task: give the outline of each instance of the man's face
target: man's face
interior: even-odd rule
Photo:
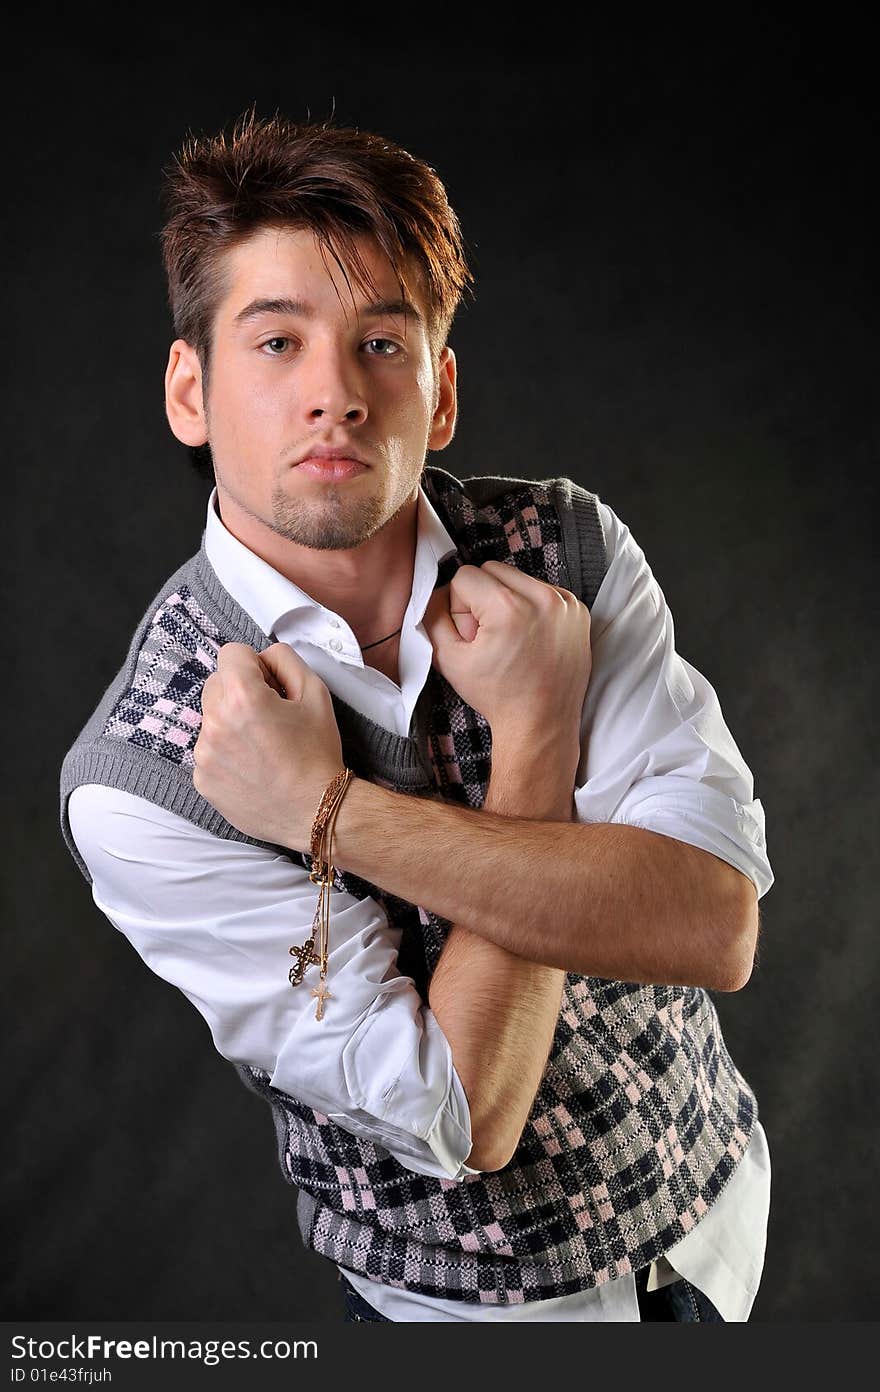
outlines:
[[[421,284],[407,263],[415,316],[368,306],[400,303],[401,290],[390,263],[370,236],[356,240],[379,294],[364,294],[349,271],[351,290],[329,252],[322,258],[320,245],[309,230],[262,229],[226,254],[227,292],[216,313],[205,415],[222,514],[232,513],[246,531],[264,526],[290,541],[313,548],[348,549],[362,544],[415,498],[428,447],[441,448],[448,442],[450,391],[454,402],[454,359],[448,347],[441,356],[440,378],[435,378]],[[344,477],[344,466],[298,467],[316,445],[355,451],[364,465]],[[296,301],[288,307],[261,308],[255,301]]]

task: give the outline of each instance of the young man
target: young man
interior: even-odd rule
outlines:
[[[457,405],[456,361],[447,334],[469,279],[458,223],[435,172],[387,140],[367,133],[249,117],[226,137],[191,139],[169,172],[170,207],[162,243],[175,331],[164,384],[171,431],[198,456],[208,448],[215,478],[200,549],[163,584],[133,635],[125,661],[65,758],[61,778],[61,829],[98,905],[157,973],[183,990],[208,1021],[216,1047],[272,1105],[284,1178],[297,1187],[301,1237],[343,1271],[349,1320],[532,1320],[747,1319],[761,1277],[769,1200],[769,1158],[753,1092],[727,1053],[709,990],[738,990],[750,979],[759,925],[758,899],[772,885],[761,805],[710,684],[675,652],[672,618],[640,548],[610,507],[563,476],[530,481],[508,473],[462,480],[424,461],[453,438]]]

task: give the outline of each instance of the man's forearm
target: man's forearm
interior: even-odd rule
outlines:
[[[336,815],[334,863],[531,961],[581,974],[632,982],[698,985],[723,991],[740,989],[751,972],[758,927],[758,906],[753,883],[725,861],[701,849],[653,831],[621,824],[538,821],[409,796],[354,778]]]
[[[470,1109],[473,1148],[466,1160],[477,1169],[500,1169],[513,1155],[541,1079],[558,1019],[566,971],[530,961],[459,924],[453,924],[429,985],[429,1004],[451,1046],[454,1064],[464,1087]],[[548,761],[534,767],[505,761],[496,745],[484,808],[509,817],[529,810],[531,816],[562,821],[572,816],[572,773],[555,774]],[[515,916],[518,905],[510,899],[507,911]]]

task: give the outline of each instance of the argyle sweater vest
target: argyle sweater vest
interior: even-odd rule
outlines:
[[[370,1279],[438,1297],[500,1305],[565,1296],[638,1270],[675,1244],[708,1212],[742,1159],[758,1115],[756,1099],[725,1048],[714,1002],[702,987],[616,981],[568,973],[550,1054],[517,1150],[504,1169],[453,1179],[428,1177],[405,1168],[380,1144],[354,1135],[318,1111],[271,1087],[266,1070],[236,1062],[240,1079],[271,1104],[283,1177],[298,1189],[297,1220],[305,1246]],[[237,640],[262,651],[270,641],[223,588],[205,555],[203,534],[199,551],[167,580],[141,620],[121,668],[65,757],[61,772],[61,826],[68,848],[88,881],[67,820],[67,798],[76,785],[94,781],[133,791],[228,839],[253,842],[311,868],[310,856],[253,839],[234,828],[194,790],[192,752],[200,727],[200,692],[223,643]],[[590,608],[608,564],[596,496],[563,478],[532,481],[503,477],[458,479],[444,470],[426,465],[421,484],[456,542],[457,551],[441,564],[437,584],[447,583],[459,565],[495,558],[572,591]],[[333,696],[346,764],[358,775],[399,791],[480,808],[486,793],[493,749],[489,725],[432,666],[406,738],[390,732]],[[398,963],[427,1000],[427,985],[452,924],[353,875],[336,870],[335,884],[358,898],[372,895],[401,933]]]

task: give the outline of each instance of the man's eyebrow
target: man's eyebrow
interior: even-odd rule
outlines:
[[[315,318],[316,312],[313,306],[304,301],[287,297],[255,298],[235,315],[233,322],[236,326],[245,324],[265,315],[288,315],[311,319]],[[404,299],[375,301],[360,308],[359,314],[360,318],[382,315],[401,315],[417,323],[422,323],[422,316],[416,306]]]

